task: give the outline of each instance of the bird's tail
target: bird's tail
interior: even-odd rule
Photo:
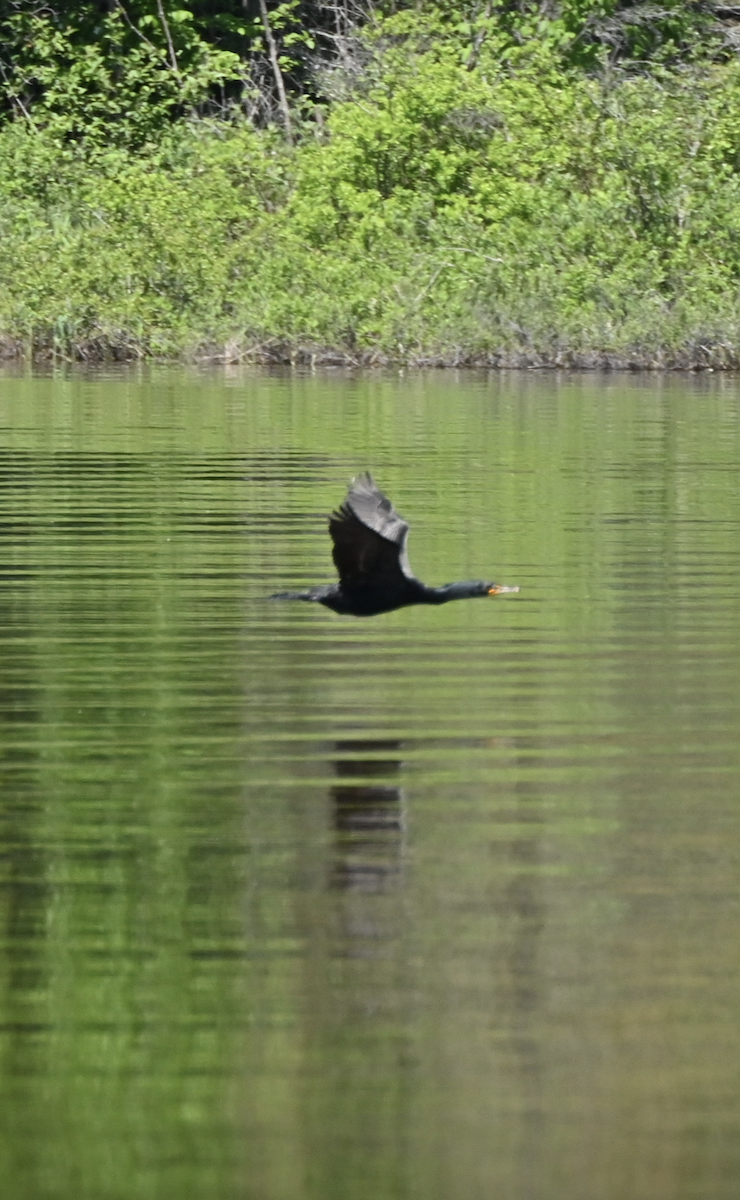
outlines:
[[[286,591],[273,594],[268,598],[271,600],[299,600],[310,601],[317,598],[312,590],[305,590],[303,591]]]

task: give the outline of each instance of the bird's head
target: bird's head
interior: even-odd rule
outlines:
[[[486,590],[486,594],[493,596],[509,593],[518,593],[520,589],[519,586],[513,585],[501,585],[494,583],[487,583],[483,585]]]

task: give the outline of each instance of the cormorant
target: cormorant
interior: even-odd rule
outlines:
[[[345,501],[329,520],[329,530],[333,543],[333,559],[339,575],[339,583],[315,587],[302,591],[276,593],[271,599],[300,600],[318,602],[340,614],[370,616],[417,604],[439,605],[453,600],[518,592],[520,588],[481,581],[458,582],[435,588],[426,585],[413,575],[407,554],[408,524],[400,517],[389,500],[376,485],[368,472],[353,480]]]

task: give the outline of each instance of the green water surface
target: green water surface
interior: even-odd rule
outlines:
[[[500,375],[283,376],[162,371],[0,380],[0,1195],[11,1200],[734,1200],[740,1193],[740,383],[730,378]],[[520,595],[402,611],[369,620],[344,619],[318,606],[269,602],[270,592],[333,578],[326,519],[352,475],[369,467],[411,524],[411,565],[430,584],[480,577],[521,586]]]

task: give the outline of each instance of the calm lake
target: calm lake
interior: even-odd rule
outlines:
[[[513,374],[281,375],[155,369],[114,375],[0,376],[0,1176],[7,1200],[737,1200],[740,1189],[740,379]],[[413,569],[431,585],[476,577],[521,586],[521,593],[354,620],[312,605],[269,602],[271,592],[333,580],[326,515],[342,501],[350,477],[369,468],[410,524]]]

